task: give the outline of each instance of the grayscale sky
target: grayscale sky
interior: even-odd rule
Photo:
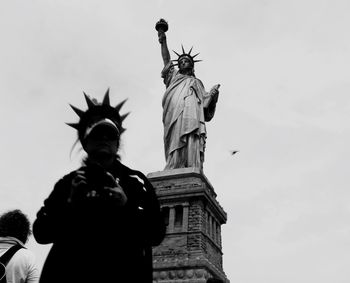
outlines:
[[[160,75],[163,63],[154,24],[160,17],[169,21],[168,42],[169,48],[179,52],[182,43],[187,51],[191,46],[203,61],[196,65],[196,73],[208,91],[214,84],[221,83],[216,115],[207,125],[208,134],[204,172],[218,194],[218,200],[228,214],[228,222],[222,227],[224,270],[232,283],[348,283],[350,279],[350,193],[349,189],[350,99],[350,2],[346,0],[293,0],[168,1],[154,0],[143,1],[39,0],[2,0],[0,12],[0,124],[1,136],[0,159],[1,180],[0,201],[1,212],[20,207],[33,221],[38,210],[58,179],[79,166],[82,153],[78,147],[69,154],[77,134],[64,122],[77,122],[77,117],[67,103],[86,109],[83,91],[100,100],[109,86],[113,105],[128,97],[124,110],[132,112],[126,120],[121,154],[123,163],[146,173],[160,171],[164,167],[161,99],[165,88]],[[43,263],[50,246],[39,246],[32,238],[28,246],[36,253],[39,266]],[[240,150],[234,157],[229,154],[231,150]]]

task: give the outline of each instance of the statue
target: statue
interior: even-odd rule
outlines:
[[[215,111],[219,93],[219,84],[215,85],[209,92],[206,91],[202,82],[194,75],[194,63],[202,60],[194,60],[197,55],[191,55],[192,47],[187,54],[182,45],[182,54],[173,51],[179,57],[175,60],[171,60],[170,54],[167,45],[166,37],[165,33],[168,29],[168,24],[163,18],[155,24],[158,32],[158,39],[161,46],[161,52],[164,64],[164,68],[161,73],[166,89],[162,100],[163,112],[164,138],[164,146],[166,162],[165,170],[188,167],[196,167],[203,171],[204,154],[206,139],[206,131],[205,122],[209,121],[213,118]],[[179,67],[176,70],[175,66]]]

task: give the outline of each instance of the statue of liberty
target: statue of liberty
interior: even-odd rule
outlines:
[[[166,88],[162,101],[163,111],[164,139],[164,147],[166,162],[165,170],[178,168],[193,167],[203,170],[204,155],[206,140],[206,131],[205,122],[209,121],[213,118],[215,111],[219,93],[219,84],[215,85],[209,92],[206,91],[202,82],[194,75],[194,63],[201,61],[194,58],[200,53],[191,56],[192,47],[187,54],[182,46],[182,54],[173,51],[179,57],[175,60],[171,60],[170,54],[167,45],[165,32],[169,29],[166,21],[161,19],[156,25],[164,66],[161,74]]]

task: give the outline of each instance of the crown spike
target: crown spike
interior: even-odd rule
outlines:
[[[121,121],[122,121],[131,113],[129,112],[121,116]]]
[[[187,54],[186,53],[184,49],[183,45],[181,45],[183,54]]]
[[[85,92],[83,92],[84,94],[85,99],[89,109],[95,106],[95,104]]]
[[[84,112],[83,110],[79,109],[71,104],[69,104],[70,106],[77,115],[81,118],[83,116]]]
[[[200,54],[201,53],[198,53],[193,56],[191,57],[194,58]]]
[[[194,46],[192,46],[188,53],[188,55],[190,55],[192,51],[193,47]]]
[[[65,123],[69,126],[72,127],[77,130],[79,130],[79,123]]]
[[[119,112],[122,107],[127,100],[126,98],[125,100],[124,100],[117,105],[116,104],[115,109]]]
[[[194,63],[204,61],[202,60],[195,60],[193,61]]]
[[[179,57],[181,55],[179,54],[175,51],[173,49],[173,52]]]
[[[126,130],[125,128],[121,128],[120,130],[120,134],[124,133]]]
[[[109,107],[110,103],[109,90],[109,89],[110,88],[108,88],[103,99],[102,104],[103,105],[108,105]]]

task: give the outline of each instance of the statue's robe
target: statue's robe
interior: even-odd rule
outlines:
[[[206,92],[202,82],[194,76],[184,75],[179,73],[170,62],[164,68],[162,72],[162,77],[167,88],[162,101],[163,111],[164,139],[164,147],[166,162],[165,170],[177,168],[192,167],[196,167],[202,169],[204,158],[206,131],[205,122],[211,120],[215,114],[216,102],[209,93]]]

